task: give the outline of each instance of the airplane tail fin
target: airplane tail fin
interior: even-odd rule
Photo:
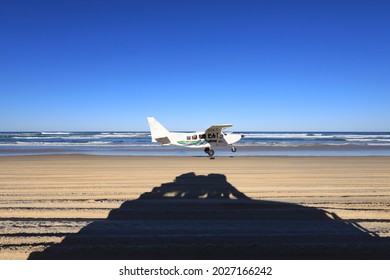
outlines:
[[[170,142],[169,138],[168,137],[170,133],[166,128],[162,125],[153,117],[147,117],[151,133],[152,142],[160,142],[163,144],[169,144]]]

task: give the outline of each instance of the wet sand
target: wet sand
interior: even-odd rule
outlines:
[[[199,258],[298,258],[389,258],[390,216],[390,157],[218,157],[212,160],[205,157],[151,157],[52,155],[40,156],[0,157],[0,259],[54,258],[87,259],[100,258],[104,259],[131,258],[151,259],[180,258],[194,259]]]

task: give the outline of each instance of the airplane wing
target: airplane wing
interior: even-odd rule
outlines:
[[[216,143],[217,145],[220,143],[221,139],[221,131],[224,129],[233,126],[230,124],[223,124],[219,125],[214,125],[208,128],[205,132],[206,140],[210,143]]]
[[[223,124],[219,125],[214,125],[208,128],[205,132],[206,134],[211,133],[219,133],[224,129],[229,127],[233,127],[232,126],[231,124]]]

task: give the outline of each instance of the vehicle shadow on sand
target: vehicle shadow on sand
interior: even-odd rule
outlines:
[[[43,251],[31,253],[29,259],[388,259],[390,255],[389,242],[355,224],[342,220],[334,214],[320,209],[289,203],[251,199],[231,185],[223,174],[196,175],[192,172],[178,176],[173,182],[165,183],[149,192],[143,193],[138,199],[124,202],[120,208],[111,210],[107,219],[92,222],[77,233],[66,236],[61,243],[50,246]]]

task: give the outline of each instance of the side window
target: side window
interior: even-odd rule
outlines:
[[[187,138],[186,136],[187,140],[191,140],[191,136],[187,136]]]
[[[192,138],[192,140],[197,140],[197,135],[193,135]]]
[[[206,135],[204,134],[200,134],[199,137],[199,139],[205,139],[206,137]]]

